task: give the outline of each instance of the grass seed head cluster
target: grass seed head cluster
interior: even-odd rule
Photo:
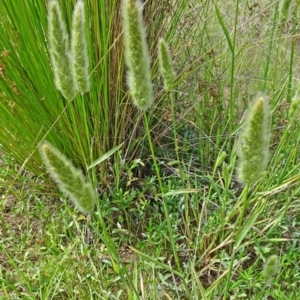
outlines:
[[[279,267],[279,260],[277,256],[278,255],[271,255],[267,260],[264,266],[263,271],[263,275],[266,282],[268,282],[278,273]]]
[[[45,141],[40,146],[40,153],[42,157],[44,163],[48,171],[53,179],[57,184],[61,191],[72,200],[73,203],[80,211],[85,213],[90,212],[94,209],[96,195],[91,184],[86,181],[82,172],[74,167],[69,159],[58,150],[49,143]]]
[[[270,111],[268,100],[263,96],[259,96],[254,101],[250,107],[242,133],[239,142],[238,148],[239,162],[237,170],[238,172],[238,179],[241,184],[248,185],[254,184],[262,175],[266,168],[268,163],[269,157],[270,123],[269,125]]]
[[[153,95],[151,79],[150,58],[146,41],[146,32],[142,17],[142,4],[140,0],[124,0],[122,4],[123,17],[125,62],[128,68],[128,84],[134,103],[139,109],[144,110],[148,109],[153,104]]]
[[[60,7],[57,0],[52,0],[49,2],[48,15],[48,28],[49,48],[52,64],[55,82],[57,88],[66,99],[70,100],[74,99],[78,91],[82,93],[89,91],[90,87],[88,68],[88,62],[87,43],[85,33],[85,18],[83,2],[80,0],[76,3],[73,14],[71,44],[71,50],[70,47],[70,43],[66,28],[65,22],[63,21]]]
[[[77,90],[82,93],[90,91],[90,84],[88,70],[88,61],[87,44],[85,32],[85,18],[84,5],[82,1],[78,1],[75,6],[73,14],[72,25],[72,33],[71,46],[73,62],[75,77],[77,85]]]
[[[164,85],[167,91],[171,91],[173,87],[176,75],[173,65],[170,53],[168,46],[163,38],[160,38],[158,44],[158,54],[160,67],[160,71],[163,77],[164,81]]]
[[[69,37],[67,33],[65,22],[63,20],[61,10],[59,5],[56,0],[49,1],[48,10],[48,35],[49,51],[52,63],[53,70],[55,83],[57,88],[62,94],[65,98],[69,100],[73,100],[77,92],[72,62],[73,62],[69,44]]]

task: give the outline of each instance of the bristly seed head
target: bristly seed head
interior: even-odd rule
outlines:
[[[263,276],[264,276],[266,282],[270,281],[277,273],[279,268],[279,261],[277,256],[275,255],[271,255],[266,262],[264,266],[263,272]]]
[[[168,46],[163,38],[160,38],[159,42],[158,43],[158,54],[160,66],[160,71],[163,77],[164,81],[164,85],[167,91],[171,91],[173,87],[176,75],[173,65],[170,53]]]
[[[244,185],[250,185],[254,183],[259,179],[266,168],[268,163],[269,155],[270,127],[269,125],[270,111],[267,99],[262,96],[256,98],[250,107],[244,128],[240,136],[238,148],[239,163],[237,169],[238,181]]]
[[[69,159],[64,155],[57,149],[48,142],[44,141],[40,146],[40,153],[47,170],[62,192],[72,200],[74,204],[81,212],[86,213],[93,211],[95,203],[95,193],[91,184],[86,181],[82,172],[74,167]]]
[[[67,33],[66,26],[62,18],[61,10],[57,0],[50,0],[48,7],[48,31],[49,51],[51,59],[53,70],[54,75],[54,79],[56,87],[62,94],[67,100],[72,100],[76,95],[76,86],[73,69],[72,60],[69,44],[69,38]]]
[[[298,94],[296,94],[293,98],[291,102],[290,107],[288,113],[289,121],[291,121],[295,119],[299,113],[300,109],[300,95]]]
[[[144,110],[148,109],[152,105],[153,101],[150,64],[150,59],[146,42],[146,33],[142,18],[142,4],[140,0],[123,0],[122,7],[124,38],[124,46],[125,60],[128,70],[128,84],[134,103],[139,109]]]
[[[78,91],[82,93],[90,91],[90,86],[88,68],[88,60],[87,41],[85,31],[85,19],[84,6],[83,1],[79,0],[76,4],[74,9],[72,23],[72,33],[71,46],[73,62],[75,77]]]

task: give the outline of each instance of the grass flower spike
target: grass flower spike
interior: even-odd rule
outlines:
[[[175,80],[176,74],[174,70],[170,52],[166,43],[164,39],[160,38],[158,45],[158,54],[160,66],[160,71],[163,77],[164,81],[164,85],[167,91],[171,91]]]
[[[263,273],[264,279],[265,277],[266,282],[270,281],[270,278],[271,280],[273,276],[277,274],[279,268],[279,264],[278,257],[275,255],[273,255],[269,257],[264,266]]]
[[[142,5],[140,0],[123,0],[122,6],[124,35],[125,57],[126,64],[128,68],[128,83],[133,99],[135,105],[141,110],[145,110],[152,105],[153,101],[150,66],[150,59],[147,48],[146,41],[146,33],[142,18]]]
[[[79,0],[76,4],[74,9],[72,23],[72,32],[71,47],[74,66],[74,70],[77,87],[78,91],[83,93],[90,90],[90,86],[88,68],[88,61],[87,42],[85,32],[85,19],[84,6],[83,1]]]
[[[72,200],[74,204],[80,211],[85,213],[90,212],[93,210],[95,202],[95,193],[91,184],[86,182],[85,178],[81,171],[76,169],[68,159],[59,151],[55,148],[48,142],[43,142],[40,147],[40,153],[47,170],[62,192]]]
[[[250,185],[256,182],[260,177],[267,167],[269,156],[269,142],[270,136],[269,119],[270,111],[268,103],[265,97],[261,96],[256,99],[250,108],[247,117],[245,127],[240,137],[238,148],[239,162],[237,170],[238,179],[241,184],[246,185],[246,184]]]
[[[292,100],[291,103],[290,107],[288,112],[289,120],[293,120],[293,118],[295,118],[299,112],[300,110],[300,95],[298,94],[296,94]]]
[[[69,38],[67,33],[65,24],[62,18],[61,10],[57,1],[58,0],[50,0],[48,7],[48,29],[49,51],[52,63],[53,70],[55,83],[57,88],[62,94],[66,99],[71,100],[75,97],[76,93],[76,86],[74,78],[74,74],[73,70],[72,61],[69,44]]]

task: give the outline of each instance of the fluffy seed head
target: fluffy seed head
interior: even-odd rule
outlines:
[[[176,75],[175,71],[174,70],[172,61],[170,53],[168,46],[163,38],[161,38],[158,43],[158,54],[160,67],[160,71],[163,77],[164,81],[164,85],[167,91],[171,91],[173,87]]]
[[[298,95],[295,95],[291,102],[290,108],[288,113],[289,119],[289,120],[293,120],[299,112],[300,110],[300,95],[296,94]]]
[[[78,91],[83,93],[90,91],[90,86],[88,68],[88,60],[87,43],[85,31],[85,19],[84,6],[83,1],[79,0],[76,4],[74,9],[72,23],[72,31],[71,46],[73,61],[74,70],[77,87]]]
[[[263,275],[266,281],[270,281],[270,278],[271,280],[273,276],[277,274],[279,267],[279,261],[277,256],[275,255],[273,255],[269,257],[264,266],[263,273]]]
[[[76,86],[74,78],[74,74],[73,70],[71,54],[69,48],[69,39],[64,21],[63,22],[61,10],[57,0],[50,0],[48,7],[48,41],[49,51],[51,59],[53,70],[54,75],[54,79],[56,87],[62,94],[66,99],[71,100],[75,97],[76,93]]]
[[[270,128],[269,123],[270,109],[266,98],[262,96],[256,98],[252,105],[250,106],[245,125],[240,137],[238,148],[239,163],[237,169],[238,181],[245,186],[246,184],[250,185],[254,183],[259,179],[266,168],[268,163],[269,155]]]
[[[150,64],[150,57],[147,49],[145,29],[142,18],[142,5],[140,0],[123,0],[122,5],[123,26],[124,32],[124,44],[125,60],[128,70],[128,84],[134,103],[139,109],[144,110],[148,109],[152,105],[153,101],[151,77]]]
[[[81,212],[85,213],[90,212],[93,210],[95,202],[95,193],[91,184],[86,181],[82,172],[74,167],[69,159],[53,146],[49,143],[45,141],[40,146],[40,153],[47,170],[62,192],[71,199],[74,204]]]

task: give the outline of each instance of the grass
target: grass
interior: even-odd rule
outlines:
[[[156,105],[143,116],[135,111],[126,97],[123,74],[121,43],[119,27],[111,37],[100,24],[109,23],[105,14],[90,12],[110,9],[117,12],[117,7],[104,8],[96,1],[85,1],[92,28],[89,38],[90,65],[93,69],[91,93],[77,98],[64,111],[65,103],[54,87],[43,31],[47,27],[45,2],[25,4],[26,15],[10,1],[4,1],[0,11],[1,16],[8,15],[11,21],[1,17],[1,51],[0,64],[2,72],[0,113],[1,131],[0,192],[1,196],[0,275],[0,299],[298,299],[298,284],[300,280],[299,225],[299,119],[287,117],[290,102],[297,90],[297,76],[299,69],[298,41],[295,33],[298,2],[293,3],[290,18],[283,24],[279,23],[281,2],[265,1],[261,3],[241,1],[230,4],[224,1],[190,1],[170,2],[156,6],[147,1],[145,17],[153,62],[153,73]],[[124,147],[115,153],[114,159],[90,174],[98,188],[100,197],[96,211],[88,216],[76,211],[41,170],[39,155],[32,151],[48,130],[49,139],[84,171],[94,160],[126,139]],[[236,140],[243,125],[245,109],[258,92],[264,92],[270,100],[272,115],[271,161],[262,179],[248,190],[248,207],[243,217],[245,191],[236,180]],[[177,75],[172,101],[162,87],[162,81],[157,71],[156,48],[158,37],[163,35],[169,43]],[[279,257],[279,272],[266,284],[262,275],[264,263],[272,254]],[[69,23],[74,1],[69,5],[61,5]],[[164,17],[150,18],[157,8],[169,11]],[[84,107],[92,122],[80,127],[87,116],[78,112]],[[31,107],[27,119],[23,118],[24,105]],[[91,147],[91,140],[101,147]],[[111,19],[111,26],[120,26]],[[227,153],[220,162],[222,152]],[[27,169],[20,167],[26,162]],[[99,51],[92,50],[96,44]],[[117,109],[119,104],[124,110]]]

